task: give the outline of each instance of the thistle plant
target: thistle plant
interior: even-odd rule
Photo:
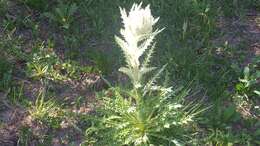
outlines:
[[[155,46],[154,40],[157,34],[161,32],[164,29],[154,29],[155,24],[158,22],[159,18],[154,18],[151,13],[150,7],[149,5],[142,9],[142,3],[138,4],[134,4],[128,14],[125,9],[120,8],[120,10],[124,27],[120,30],[122,38],[115,36],[116,41],[121,48],[124,54],[126,62],[126,66],[118,69],[129,77],[133,85],[133,89],[123,89],[123,87],[113,87],[99,96],[103,98],[102,105],[97,111],[101,111],[97,116],[97,120],[93,122],[93,127],[86,130],[86,145],[92,144],[101,145],[138,145],[142,146],[151,144],[158,145],[180,145],[181,141],[184,143],[189,143],[186,134],[192,133],[191,132],[189,127],[193,124],[193,117],[198,114],[200,105],[189,104],[188,106],[182,105],[184,97],[188,95],[188,89],[178,90],[180,91],[174,90],[170,87],[165,87],[157,85],[156,81],[163,72],[166,66],[164,66],[148,80],[144,77],[147,73],[151,73],[157,68],[148,66],[149,65]]]

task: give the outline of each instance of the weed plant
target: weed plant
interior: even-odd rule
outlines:
[[[50,1],[40,0],[21,0],[21,2],[22,2],[31,8],[35,10],[42,11],[46,10],[48,8]]]
[[[41,89],[39,92],[38,96],[34,104],[32,104],[30,109],[29,112],[29,113],[33,120],[49,126],[52,128],[59,128],[61,123],[62,119],[63,112],[60,107],[55,100],[51,99],[46,99],[46,89]]]
[[[259,84],[260,74],[259,64],[260,62],[259,57],[255,57],[257,58],[254,58],[252,63],[245,67],[243,71],[243,77],[241,78],[239,78],[239,82],[235,85],[236,92],[234,96],[233,97],[234,102],[241,111],[242,112],[246,113],[246,115],[253,118],[257,118],[257,114],[258,116],[260,112],[259,105],[259,101],[257,100],[260,96],[260,87],[259,89],[260,82]]]
[[[4,91],[8,89],[10,87],[12,78],[12,68],[11,64],[7,61],[5,57],[0,57],[0,91]]]
[[[115,36],[116,41],[122,50],[126,61],[126,66],[118,70],[128,76],[131,82],[131,89],[125,89],[122,87],[113,87],[104,94],[102,95],[102,99],[100,113],[98,113],[97,121],[93,121],[93,127],[86,130],[86,135],[87,139],[85,144],[93,143],[96,145],[147,145],[151,144],[158,145],[180,145],[181,143],[186,144],[190,142],[191,129],[195,115],[201,112],[199,104],[191,105],[183,105],[184,98],[189,92],[185,89],[182,93],[178,93],[170,87],[166,87],[157,85],[156,81],[163,72],[166,66],[164,66],[155,74],[151,77],[145,75],[150,74],[157,68],[149,66],[154,51],[155,45],[154,40],[156,35],[160,33],[163,29],[159,30],[159,29],[154,30],[154,25],[158,22],[159,18],[154,18],[151,14],[150,6],[149,5],[142,9],[142,3],[138,4],[134,4],[128,14],[125,9],[120,8],[122,20],[124,26],[120,31],[122,38]]]
[[[27,74],[32,78],[42,80],[46,80],[44,79],[55,81],[64,81],[69,79],[70,78],[78,78],[79,75],[82,69],[80,66],[75,63],[71,61],[64,61],[60,59],[54,51],[50,42],[47,47],[45,47],[43,42],[40,46],[36,46],[36,49],[32,56],[32,60],[28,61],[27,64]]]
[[[0,0],[0,17],[6,16],[4,15],[7,13],[8,7],[8,0]]]
[[[53,12],[46,13],[45,15],[50,18],[50,20],[58,24],[62,28],[66,30],[70,28],[70,26],[73,21],[74,16],[73,16],[75,12],[76,12],[78,8],[76,4],[74,3],[68,3],[68,4],[61,1],[60,0],[57,6],[54,10]]]

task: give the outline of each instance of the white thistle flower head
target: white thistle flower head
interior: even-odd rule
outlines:
[[[128,65],[133,68],[138,68],[140,64],[139,59],[150,44],[155,36],[155,35],[159,33],[160,31],[156,30],[158,31],[153,32],[153,26],[158,22],[159,18],[154,18],[151,13],[150,5],[148,5],[144,8],[141,7],[142,3],[138,4],[133,4],[133,5],[129,13],[127,14],[126,10],[122,8],[120,8],[121,15],[124,26],[121,30],[121,34],[124,38],[124,40],[117,38],[117,42],[121,41],[121,46],[123,50],[127,60]],[[146,42],[142,44],[144,48],[140,47],[139,42],[144,40],[150,38],[150,40],[144,41]]]
[[[151,13],[150,5],[148,5],[144,8],[140,7],[142,6],[142,3],[138,4],[133,4],[133,5],[128,15],[127,14],[125,10],[125,9],[120,8],[121,16],[123,20],[124,27],[125,28],[121,30],[121,33],[125,38],[128,43],[134,41],[134,42],[142,40],[143,36],[151,34],[153,31],[153,25],[157,23],[159,19],[160,18],[154,18]]]
[[[153,42],[153,40],[157,34],[161,32],[163,30],[153,30],[153,26],[158,22],[159,18],[154,18],[151,13],[150,5],[148,5],[144,8],[142,8],[142,3],[138,4],[133,4],[132,9],[131,7],[130,12],[127,13],[125,9],[121,8],[120,9],[122,21],[124,26],[123,27],[120,31],[120,32],[123,37],[124,38],[116,37],[118,36],[115,37],[116,41],[120,46],[123,52],[126,59],[127,67],[128,68],[120,68],[119,70],[129,76],[136,87],[136,88],[140,87],[140,81],[144,73],[148,71],[152,69],[148,68],[141,68],[140,65],[140,58],[148,48],[152,46]]]

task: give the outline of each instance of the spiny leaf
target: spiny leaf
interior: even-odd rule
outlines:
[[[167,65],[167,64],[163,66],[153,77],[145,86],[143,90],[144,91],[143,96],[145,96],[150,90],[155,82],[159,77],[160,75],[165,69]]]
[[[143,63],[142,68],[146,68],[149,64],[153,53],[154,53],[154,49],[156,44],[152,44],[154,45],[148,50],[150,51],[148,51]]]

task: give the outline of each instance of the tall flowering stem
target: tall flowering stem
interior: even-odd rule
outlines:
[[[116,41],[121,48],[124,54],[127,63],[126,67],[122,67],[118,70],[129,76],[135,89],[142,87],[142,76],[146,73],[156,68],[152,67],[148,67],[149,60],[153,52],[153,41],[156,35],[162,31],[158,29],[154,30],[154,25],[158,22],[159,18],[154,18],[151,13],[150,6],[149,4],[144,8],[142,8],[142,3],[138,4],[134,4],[128,14],[125,9],[120,8],[122,22],[124,26],[120,31],[122,38],[115,36]],[[150,49],[147,54],[145,61],[141,64],[140,57],[144,55],[145,51]]]

